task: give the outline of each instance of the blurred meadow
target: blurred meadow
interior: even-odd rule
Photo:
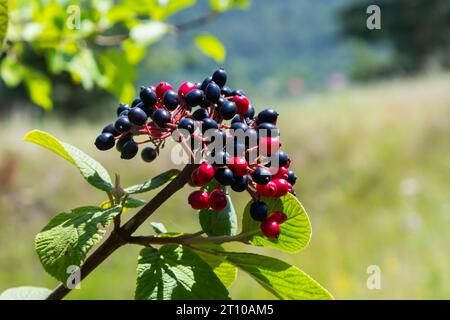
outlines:
[[[256,250],[285,260],[300,267],[325,286],[339,299],[404,299],[450,299],[450,262],[448,258],[450,211],[450,130],[450,74],[439,74],[404,80],[395,80],[317,95],[301,101],[289,100],[265,101],[255,98],[255,106],[276,105],[281,113],[279,122],[284,146],[295,160],[293,167],[299,175],[298,196],[308,211],[312,221],[313,235],[310,245],[298,254],[290,255],[267,249]],[[0,291],[9,287],[31,284],[51,288],[57,284],[41,267],[33,248],[34,236],[54,214],[84,204],[97,204],[105,200],[102,193],[91,189],[72,166],[48,151],[20,141],[24,134],[33,127],[45,130],[78,147],[96,158],[111,171],[122,174],[124,186],[134,184],[165,169],[170,158],[168,151],[150,165],[139,160],[122,161],[115,152],[98,152],[91,143],[101,125],[79,121],[75,123],[57,121],[49,117],[39,121],[19,113],[1,122],[0,203]],[[68,298],[120,299],[133,297],[136,261],[139,247],[128,246],[121,249],[84,281],[81,290],[75,290]],[[170,231],[199,230],[196,214],[186,206],[187,189],[178,193],[150,219],[164,222]],[[274,298],[243,273],[230,290],[233,298],[249,299]],[[371,264],[381,267],[381,290],[369,290],[366,286],[366,270]],[[249,197],[240,194],[233,194],[237,211],[241,213]],[[244,245],[231,245],[232,250],[246,249]],[[151,230],[148,223],[142,232]],[[143,194],[141,198],[149,198],[152,194]]]
[[[313,232],[309,246],[298,254],[286,254],[275,250],[250,247],[243,244],[226,244],[226,248],[238,251],[251,250],[278,258],[298,266],[326,288],[338,299],[450,299],[450,115],[450,6],[447,0],[378,0],[381,10],[381,29],[371,30],[366,25],[368,0],[317,1],[299,0],[272,1],[228,0],[124,0],[119,2],[110,0],[9,0],[10,20],[5,40],[6,1],[0,0],[0,291],[8,288],[27,285],[53,288],[59,283],[43,270],[34,249],[34,237],[56,214],[84,205],[97,205],[106,200],[105,194],[91,188],[72,165],[47,150],[21,140],[33,128],[46,131],[86,152],[105,166],[111,174],[119,173],[124,186],[136,184],[172,167],[169,146],[152,164],[144,163],[139,157],[125,162],[115,150],[100,153],[92,143],[105,124],[112,122],[119,102],[130,103],[140,86],[165,80],[177,87],[183,81],[200,81],[219,66],[227,68],[230,87],[245,89],[257,111],[272,106],[280,112],[278,125],[281,130],[283,147],[294,161],[292,166],[299,177],[295,189],[311,220]],[[127,246],[120,249],[68,295],[67,299],[133,299],[139,246]],[[152,232],[150,221],[163,222],[170,231],[200,231],[197,214],[189,207],[186,198],[193,188],[187,187],[164,204],[139,231],[142,235]],[[270,299],[274,297],[241,272],[230,290],[233,299]],[[369,290],[367,284],[369,266],[378,266],[381,272],[381,290]],[[249,195],[233,193],[233,201],[240,220]],[[154,191],[138,197],[148,201]],[[80,10],[79,24],[72,18]],[[124,214],[124,220],[133,214],[131,210]]]

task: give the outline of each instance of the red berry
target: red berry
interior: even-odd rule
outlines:
[[[287,215],[281,212],[272,212],[268,217],[268,219],[271,219],[275,221],[279,224],[280,224],[284,223],[287,219]]]
[[[182,97],[186,96],[189,92],[197,88],[194,83],[190,82],[185,82],[181,84],[178,90],[178,95]]]
[[[273,219],[267,218],[261,222],[260,226],[261,230],[266,237],[271,238],[278,238],[278,237],[280,233],[280,228],[279,224]]]
[[[197,171],[198,178],[202,181],[204,181],[207,183],[211,181],[214,177],[215,173],[215,169],[214,168],[211,164],[205,162],[201,164],[196,171]]]
[[[292,183],[291,185],[288,181],[288,192],[291,193],[293,192],[293,188]]]
[[[169,90],[171,90],[174,88],[167,82],[159,82],[155,89],[155,92],[158,98],[161,99],[163,98],[165,92]]]
[[[227,205],[227,199],[225,193],[218,189],[215,189],[210,193],[209,198],[209,206],[210,206],[212,210],[219,211],[223,210]]]
[[[272,179],[285,179],[285,181],[288,177],[288,169],[284,168],[286,167],[280,167],[275,175],[273,175]]]
[[[288,193],[289,189],[289,183],[284,179],[274,179],[273,178],[272,183],[273,181],[277,188],[276,194],[275,192],[275,197],[280,197]]]
[[[232,100],[236,104],[238,113],[244,115],[248,113],[250,103],[247,97],[242,95],[235,95]]]
[[[259,142],[259,148],[260,154],[265,155],[270,155],[278,151],[281,145],[281,144],[278,138],[274,137],[260,137]]]
[[[209,206],[208,199],[209,201],[209,196],[207,191],[203,190],[199,190],[191,193],[188,198],[188,201],[192,208],[196,210],[204,209],[208,207]]]
[[[231,159],[230,157],[230,162],[228,165],[229,168],[233,171],[235,175],[240,176],[246,175],[247,171],[248,162],[243,158],[237,157],[232,157]]]
[[[194,186],[201,187],[207,184],[208,183],[202,180],[201,180],[198,174],[198,170],[194,170],[191,175],[191,180]]]
[[[271,181],[265,185],[256,185],[256,189],[259,194],[263,196],[269,197],[273,197],[276,195],[277,191],[277,185],[272,181]]]

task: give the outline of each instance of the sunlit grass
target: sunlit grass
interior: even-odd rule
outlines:
[[[299,266],[331,291],[336,298],[450,298],[450,260],[448,254],[450,243],[448,228],[450,221],[450,125],[450,75],[399,81],[392,81],[365,87],[347,89],[296,101],[255,102],[257,109],[271,104],[279,109],[283,146],[294,159],[293,167],[299,174],[298,195],[312,219],[313,235],[310,245],[299,254],[289,255],[270,250],[235,244],[227,246],[235,250],[250,250],[284,259]],[[48,151],[20,141],[27,131],[36,128],[50,132],[61,139],[77,146],[100,161],[113,173],[120,173],[124,184],[134,184],[167,168],[170,160],[169,152],[164,153],[154,164],[148,165],[139,160],[122,161],[116,152],[98,152],[93,145],[93,139],[102,126],[83,123],[60,123],[49,118],[36,122],[24,115],[0,122],[0,218],[0,291],[12,286],[31,285],[54,287],[57,283],[43,271],[34,252],[33,237],[52,215],[80,205],[97,204],[105,200],[104,195],[91,189],[72,166]],[[70,298],[101,298],[110,299],[133,298],[137,247],[125,247],[94,272]],[[198,231],[196,213],[186,207],[188,188],[177,194],[153,216],[151,220],[164,222],[171,231]],[[233,298],[256,299],[273,297],[242,273],[231,289]],[[368,290],[366,286],[368,265],[378,265],[381,269],[381,290]],[[244,194],[234,194],[235,205],[240,213],[249,198]],[[150,232],[150,225],[145,225],[141,232]]]

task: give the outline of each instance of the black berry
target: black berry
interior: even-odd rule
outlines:
[[[157,96],[156,94],[151,88],[147,87],[141,87],[140,93],[140,97],[143,103],[148,107],[152,107],[156,104],[157,100]]]
[[[218,129],[218,125],[216,121],[210,118],[204,118],[202,121],[202,132],[203,134],[207,131],[211,129]]]
[[[232,184],[234,180],[233,172],[230,169],[226,168],[220,168],[215,171],[215,178],[219,184],[220,183],[222,185],[227,186]]]
[[[211,84],[212,78],[213,77],[209,76],[205,78],[202,83],[200,87],[201,90],[206,91],[206,89],[209,84],[210,82]]]
[[[236,89],[231,92],[231,96],[242,95],[242,96],[246,96],[246,94],[243,90],[239,89]]]
[[[112,136],[116,136],[120,134],[119,133],[115,128],[114,123],[113,125],[112,123],[108,125],[103,128],[102,133],[110,133],[114,135]]]
[[[223,118],[223,119],[228,120],[232,119],[236,114],[237,110],[237,107],[235,103],[231,101],[225,101],[221,104],[219,112]]]
[[[116,130],[121,133],[124,132],[128,131],[132,128],[132,124],[128,118],[128,116],[120,116],[116,121],[114,125]]]
[[[281,150],[280,149],[277,153],[279,164],[280,167],[283,167],[289,163],[289,157],[287,153]]]
[[[206,99],[211,102],[217,102],[220,97],[221,91],[220,87],[214,82],[210,82],[206,88],[205,95],[206,95]]]
[[[123,111],[129,110],[129,106],[126,104],[119,104],[119,107],[117,109],[117,116],[120,116]]]
[[[202,121],[204,119],[209,117],[207,110],[200,108],[201,109],[197,109],[192,115],[194,119],[198,121]]]
[[[225,96],[226,97],[232,96],[231,95],[232,90],[227,86],[223,86],[221,89],[221,94]]]
[[[164,94],[163,99],[163,103],[166,108],[171,111],[175,110],[178,106],[179,102],[179,98],[177,93],[175,91],[171,90],[167,90]]]
[[[128,134],[124,136],[117,140],[116,147],[116,148],[120,153],[122,150],[122,148],[125,143],[132,139],[132,135],[130,134]]]
[[[249,179],[247,175],[243,175],[245,176],[235,176],[232,184],[231,185],[231,189],[236,192],[242,192],[246,189],[248,185]]]
[[[271,175],[270,171],[267,168],[259,167],[253,171],[251,175],[254,182],[260,185],[266,185],[271,179]]]
[[[255,110],[253,106],[251,105],[249,105],[248,111],[245,115],[246,119],[247,118],[253,119],[255,114]]]
[[[114,148],[115,142],[114,135],[110,133],[102,133],[96,138],[95,145],[98,149],[104,151],[112,148],[113,146]]]
[[[187,130],[190,134],[194,133],[195,128],[195,124],[194,120],[193,120],[189,118],[182,118],[178,124],[178,128],[181,129]]]
[[[186,104],[190,107],[193,107],[201,105],[205,98],[203,91],[198,89],[197,89],[190,91],[185,97]]]
[[[138,146],[135,142],[135,141],[131,139],[126,142],[123,145],[121,149],[121,158],[124,159],[131,159],[135,157],[138,151]]]
[[[257,116],[257,122],[260,123],[270,123],[275,124],[279,115],[278,112],[271,108],[267,109],[265,109],[260,112],[259,113]]]
[[[227,75],[226,71],[222,68],[218,68],[213,74],[212,77],[212,81],[214,81],[218,86],[222,88],[225,84],[227,80]]]
[[[243,130],[241,131],[246,132],[249,128],[250,127],[246,124],[242,122],[234,122],[236,123],[232,123],[231,128],[231,129],[235,131],[239,130]]]
[[[288,174],[287,180],[292,186],[295,185],[297,178],[297,176],[294,171],[290,170],[289,169]]]
[[[252,203],[250,207],[250,215],[254,220],[259,221],[263,221],[268,215],[268,207],[265,202],[260,201],[256,201]]]
[[[146,115],[145,111],[140,108],[136,107],[133,107],[128,114],[128,117],[131,122],[136,125],[138,125],[140,126],[145,124],[148,118],[147,113]]]
[[[167,127],[167,123],[171,122],[171,115],[167,110],[163,109],[157,109],[153,114],[152,118],[157,125],[162,128],[163,128]]]
[[[156,148],[150,147],[144,147],[146,148],[142,149],[141,154],[142,159],[146,162],[151,162],[157,157],[157,153],[155,149]]]
[[[258,125],[257,130],[258,128],[258,133],[263,137],[275,137],[279,135],[279,131],[277,127],[274,124],[266,122]]]
[[[235,115],[237,116],[234,116],[231,122],[231,124],[238,122],[242,122],[241,116],[239,115]]]

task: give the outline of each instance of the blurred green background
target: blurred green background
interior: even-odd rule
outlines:
[[[314,232],[310,245],[298,254],[290,255],[271,250],[231,244],[226,247],[236,250],[255,250],[295,264],[321,283],[338,299],[450,299],[450,236],[447,232],[450,221],[450,89],[449,56],[450,4],[446,1],[377,1],[381,11],[381,30],[367,30],[366,1],[160,1],[81,1],[82,30],[67,30],[65,23],[69,1],[11,0],[9,29],[0,67],[0,255],[0,292],[10,287],[29,285],[52,288],[58,284],[42,268],[34,251],[34,236],[55,214],[81,205],[98,204],[105,200],[103,194],[92,190],[73,167],[50,152],[20,141],[27,131],[36,128],[47,131],[98,159],[112,173],[120,173],[124,185],[135,184],[168,168],[171,153],[165,152],[151,166],[138,159],[123,161],[115,151],[98,152],[92,142],[105,123],[113,121],[116,105],[137,93],[126,88],[167,80],[177,85],[184,80],[200,81],[221,64],[227,69],[232,87],[239,86],[248,92],[256,109],[273,106],[279,111],[283,145],[294,160],[293,167],[299,177],[296,187],[298,197],[308,211]],[[86,279],[68,298],[75,299],[127,299],[133,297],[139,247],[127,246],[122,248]],[[187,208],[188,188],[174,195],[150,220],[165,223],[170,231],[198,231],[199,226],[195,212]],[[274,297],[241,272],[230,293],[234,299],[270,299]],[[373,264],[381,268],[381,290],[368,290],[366,269]],[[233,193],[233,199],[239,215],[249,199],[247,195]],[[140,230],[146,233],[152,231],[149,223]],[[199,45],[199,39],[206,36],[206,45]],[[106,46],[104,41],[116,40],[120,41]],[[156,34],[150,41],[138,41]]]

